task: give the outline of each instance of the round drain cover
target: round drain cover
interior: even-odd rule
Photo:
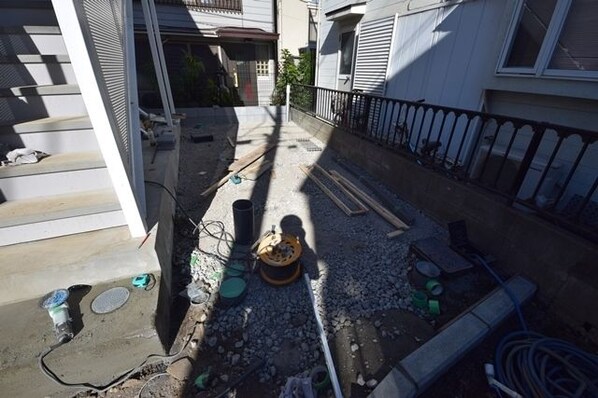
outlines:
[[[129,290],[123,287],[116,287],[107,290],[101,293],[92,301],[91,306],[92,311],[99,314],[104,314],[109,313],[118,309],[124,305],[127,301],[129,297]]]

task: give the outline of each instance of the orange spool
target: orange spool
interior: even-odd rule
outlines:
[[[296,280],[301,275],[301,266],[299,260],[302,252],[302,248],[298,237],[289,234],[279,233],[267,235],[260,243],[257,250],[257,254],[260,261],[260,274],[267,283],[278,286],[289,284]]]

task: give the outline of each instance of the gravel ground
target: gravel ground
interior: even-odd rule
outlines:
[[[252,199],[255,212],[256,237],[272,227],[299,236],[303,246],[302,265],[310,280],[336,363],[344,395],[354,397],[367,396],[396,362],[430,338],[436,329],[473,303],[492,288],[491,282],[476,270],[447,282],[445,295],[441,300],[442,316],[434,318],[411,306],[411,295],[414,290],[409,281],[409,273],[417,259],[409,252],[410,243],[434,235],[446,240],[445,229],[394,195],[381,184],[371,180],[372,185],[403,215],[414,220],[414,226],[396,238],[388,239],[385,235],[395,229],[372,211],[364,215],[348,217],[311,181],[299,169],[299,165],[317,162],[326,169],[335,169],[367,191],[345,168],[362,175],[367,175],[344,159],[340,168],[338,155],[297,127],[252,126],[240,129],[236,126],[201,126],[202,130],[215,135],[215,141],[206,143],[192,143],[188,136],[197,124],[192,120],[186,120],[182,138],[178,198],[193,220],[219,221],[227,232],[233,233],[232,203],[238,199]],[[239,397],[276,397],[289,376],[303,376],[316,366],[324,364],[312,308],[303,278],[287,286],[277,287],[264,283],[257,273],[246,272],[247,295],[239,305],[227,308],[217,303],[217,292],[226,268],[236,262],[251,267],[244,260],[222,261],[213,254],[223,258],[245,256],[248,247],[235,246],[231,248],[214,238],[201,235],[198,252],[196,234],[185,215],[179,212],[176,221],[174,265],[174,291],[183,290],[195,275],[199,287],[211,295],[207,303],[189,307],[186,299],[179,297],[174,303],[180,322],[173,322],[173,331],[183,336],[193,322],[201,322],[201,333],[187,350],[193,363],[186,380],[177,380],[173,377],[158,377],[145,387],[143,396],[200,396],[215,396],[259,359],[264,359],[265,365],[228,395]],[[240,184],[227,183],[209,198],[202,200],[199,193],[223,175],[229,160],[243,155],[263,143],[278,144],[263,157],[275,166],[256,181],[243,180]],[[199,392],[191,381],[210,367],[212,376],[208,391]],[[129,397],[128,389],[116,389],[111,396]],[[235,151],[228,143],[227,136],[238,142]],[[320,396],[330,396],[330,390]]]

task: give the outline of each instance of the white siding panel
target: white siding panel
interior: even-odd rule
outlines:
[[[321,25],[321,41],[318,62],[318,80],[317,85],[321,87],[332,89],[336,88],[338,54],[339,42],[339,35],[338,24],[323,19]]]
[[[472,109],[478,109],[485,84],[494,73],[499,50],[504,38],[502,34],[508,22],[504,17],[506,4],[501,1],[490,0],[469,2],[450,7],[444,7],[398,18],[394,36],[394,44],[386,95],[409,100],[425,99],[429,103]]]
[[[354,76],[353,88],[377,95],[384,95],[385,88],[387,67],[391,49],[395,19],[394,17],[388,17],[383,19],[365,22],[361,24],[360,29]]]
[[[267,0],[243,0],[243,13],[220,12],[216,11],[212,12],[189,10],[185,7],[156,4],[158,18],[161,28],[167,27],[210,30],[221,27],[229,27],[258,28],[270,33],[274,31],[274,19],[272,2]],[[142,11],[139,3],[134,2],[134,23],[138,25],[144,25],[144,21]]]

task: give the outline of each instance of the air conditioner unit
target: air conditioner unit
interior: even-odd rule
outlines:
[[[521,150],[511,148],[503,167],[503,162],[506,151],[506,147],[494,146],[489,157],[488,154],[491,145],[487,144],[480,147],[474,159],[473,165],[470,177],[475,180],[479,179],[483,183],[491,185],[496,181],[496,188],[503,192],[509,192],[519,171],[525,152]],[[537,155],[533,160],[517,195],[518,199],[527,200],[531,198],[548,164],[548,159]],[[548,204],[553,197],[556,190],[556,185],[561,176],[562,164],[553,160],[535,199],[536,205],[543,207]],[[484,163],[488,156],[488,160],[484,168]]]

